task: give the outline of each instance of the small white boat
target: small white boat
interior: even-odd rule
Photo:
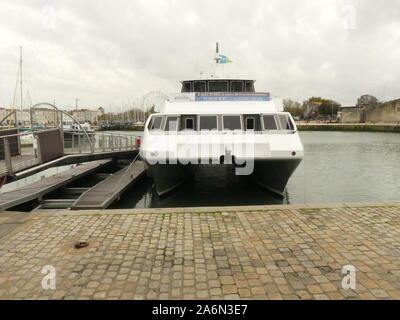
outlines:
[[[89,135],[93,135],[95,132],[91,127],[89,123],[86,122],[82,124],[80,124],[80,126],[76,123],[70,122],[66,122],[63,124],[63,128],[64,136],[67,137],[75,136],[80,135],[85,135],[85,133]]]
[[[35,139],[32,133],[28,135],[22,135],[20,138],[20,142],[22,147],[29,146],[33,146],[36,140]]]

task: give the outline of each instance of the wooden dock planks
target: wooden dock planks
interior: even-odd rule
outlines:
[[[15,190],[0,194],[0,209],[6,210],[7,209],[38,198],[73,181],[106,165],[113,161],[110,159],[106,159],[104,160],[92,161],[75,167],[71,169],[49,177]]]
[[[142,161],[137,161],[132,165],[120,170],[96,185],[81,195],[72,207],[74,210],[97,209],[104,209],[111,205],[128,187],[145,173],[144,165]]]

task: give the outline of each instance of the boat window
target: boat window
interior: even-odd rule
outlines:
[[[245,91],[243,89],[244,85],[243,87],[243,82],[241,81],[232,81],[231,84],[231,92],[241,92]]]
[[[217,129],[217,116],[200,116],[200,130],[213,130]]]
[[[280,124],[282,130],[294,130],[294,126],[291,120],[288,115],[284,114],[280,114],[282,115],[278,115],[278,117]]]
[[[248,92],[254,92],[253,86],[253,82],[251,81],[246,81],[245,91]]]
[[[226,130],[226,129],[231,130],[241,130],[241,121],[240,116],[223,116],[223,129]]]
[[[194,82],[193,85],[193,92],[206,92],[206,84],[203,80],[202,82]]]
[[[179,130],[178,129],[178,117],[167,117],[166,123],[165,126],[165,131],[169,131],[170,132]]]
[[[228,82],[226,81],[210,81],[209,84],[209,92],[228,92]]]
[[[192,118],[187,118],[185,122],[185,129],[194,130],[194,119]]]
[[[184,82],[183,85],[182,92],[192,92],[191,88],[191,84],[193,83],[189,82]]]
[[[246,130],[255,130],[255,118],[246,118]]]
[[[264,126],[265,130],[277,130],[277,124],[274,115],[265,115],[263,116]]]
[[[156,116],[155,118],[154,116],[151,122],[149,128],[150,126],[150,130],[159,130],[161,129],[162,117],[160,116]]]

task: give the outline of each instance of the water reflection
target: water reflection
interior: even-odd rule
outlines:
[[[288,203],[287,198],[278,197],[254,184],[251,180],[246,177],[240,176],[235,176],[231,166],[221,166],[199,166],[196,174],[192,181],[189,181],[179,188],[165,196],[159,197],[156,193],[152,181],[148,179],[128,190],[119,202],[114,205],[115,208],[151,208],[174,207],[220,206],[235,206],[254,205],[277,204],[284,204]]]
[[[300,132],[307,155],[290,180],[287,188],[286,197],[282,199],[257,186],[252,181],[242,177],[237,177],[222,166],[210,168],[200,166],[193,182],[187,184],[165,197],[160,198],[155,194],[151,180],[147,179],[142,183],[130,188],[118,203],[114,204],[114,208],[150,208],[173,207],[220,206],[261,205],[274,204],[334,203],[353,202],[373,202],[400,201],[400,135],[395,133],[337,132]]]

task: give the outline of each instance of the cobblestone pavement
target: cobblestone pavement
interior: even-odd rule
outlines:
[[[379,206],[356,206],[339,205],[326,208],[285,206],[273,207],[194,209],[117,210],[85,212],[42,212],[32,216],[0,238],[0,299],[13,299],[400,299],[400,205],[383,205]],[[356,290],[342,290],[342,268],[345,264],[356,266]],[[56,270],[56,290],[43,290],[41,283],[44,276],[41,272],[44,265],[53,265]],[[90,246],[75,250],[74,243],[79,240],[88,241]],[[0,224],[13,224],[0,212]]]

